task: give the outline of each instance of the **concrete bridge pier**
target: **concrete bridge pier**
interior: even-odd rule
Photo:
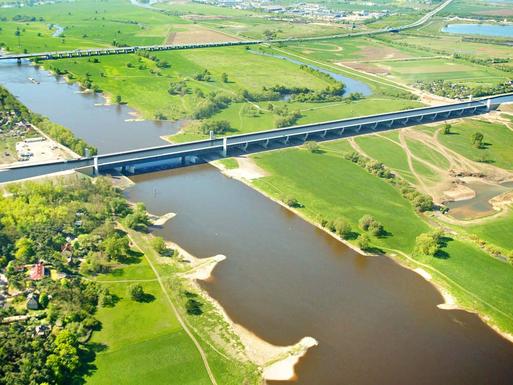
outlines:
[[[385,122],[385,124],[387,128],[391,128],[393,125],[395,121],[394,120],[390,120],[392,121]]]
[[[285,136],[284,139],[283,143],[286,145],[289,143],[289,138],[290,138],[289,136]]]
[[[327,134],[328,130],[326,130],[322,132],[321,135],[322,138],[325,138]]]
[[[304,138],[301,140],[306,141],[308,138],[309,134],[307,132],[305,135],[304,133]]]
[[[248,142],[245,143],[240,146],[240,147],[242,151],[247,152],[247,151],[249,144]]]
[[[99,175],[98,158],[96,155],[93,159],[93,171],[94,175]]]
[[[344,133],[345,129],[346,128],[342,128],[338,130],[337,133],[340,137],[343,133]]]
[[[356,126],[356,132],[359,133],[362,127],[361,123],[360,125]]]
[[[376,130],[379,124],[378,122],[375,122],[371,127],[372,130]]]
[[[181,166],[185,166],[187,163],[187,161],[186,156],[181,156],[180,159]]]
[[[268,148],[269,143],[269,139],[267,139],[262,143],[264,144],[262,144],[264,148]]]
[[[223,157],[227,157],[227,137],[223,137],[223,144],[222,155]]]
[[[486,106],[487,110],[490,111],[491,109],[491,99],[487,99]]]

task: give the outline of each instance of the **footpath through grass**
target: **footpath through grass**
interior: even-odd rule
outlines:
[[[162,262],[165,258],[159,257],[150,244],[148,235],[128,230],[130,237],[144,253],[134,252],[131,260],[108,274],[99,275],[96,279],[103,286],[109,289],[116,299],[113,307],[101,307],[96,316],[102,324],[102,329],[94,334],[90,343],[96,348],[97,354],[95,363],[96,369],[87,380],[87,384],[98,385],[115,385],[119,384],[138,385],[142,384],[183,385],[189,384],[200,385],[212,384],[199,352],[190,337],[181,325],[173,308],[165,295],[169,295],[180,315],[185,321],[200,344],[205,354],[217,384],[239,385],[245,381],[249,384],[258,384],[259,376],[255,366],[247,362],[241,362],[222,353],[221,348],[215,347],[206,334],[208,330],[198,325],[211,323],[218,324],[214,314],[208,311],[210,305],[204,304],[205,311],[198,316],[187,315],[184,309],[185,302],[180,293],[182,285],[176,275],[181,269],[176,261]],[[140,284],[148,295],[148,301],[137,302],[128,297],[128,287],[133,284]],[[163,282],[165,293],[149,263],[153,264]]]
[[[384,225],[387,234],[382,237],[370,237],[372,246],[392,254],[413,268],[421,267],[432,275],[434,280],[449,291],[465,309],[476,311],[506,332],[513,333],[513,266],[492,257],[468,241],[447,238],[447,243],[439,257],[420,257],[413,254],[415,239],[419,234],[433,230],[425,218],[417,214],[409,202],[401,196],[400,192],[383,179],[370,174],[363,168],[343,158],[342,154],[353,151],[346,140],[321,145],[321,153],[312,153],[303,148],[275,151],[252,156],[257,164],[271,174],[253,182],[254,186],[277,199],[292,196],[304,206],[295,210],[318,223],[323,219],[345,218],[351,225],[354,232],[363,233],[357,222],[364,214],[369,214]]]

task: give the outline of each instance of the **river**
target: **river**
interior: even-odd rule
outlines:
[[[67,84],[62,77],[53,76],[43,70],[39,70],[33,66],[25,64],[18,65],[15,61],[1,61],[0,66],[0,83],[16,96],[22,102],[35,112],[45,115],[53,121],[71,129],[77,137],[98,148],[100,153],[107,153],[145,147],[167,144],[160,136],[175,134],[179,129],[182,122],[150,121],[135,121],[135,112],[126,105],[114,105],[106,106],[104,96],[92,93],[83,93],[77,84]]]
[[[159,214],[174,212],[178,215],[161,229],[160,233],[199,257],[225,254],[228,258],[216,268],[212,279],[203,286],[226,310],[232,319],[273,344],[286,345],[295,343],[305,335],[319,340],[319,346],[310,349],[297,366],[298,384],[318,385],[435,384],[496,385],[510,383],[513,376],[513,345],[488,328],[477,316],[461,311],[441,311],[435,306],[443,302],[441,295],[421,277],[384,257],[366,257],[358,254],[315,227],[245,185],[224,176],[207,165],[134,176],[136,184],[126,192],[130,199],[144,202],[150,211]],[[137,129],[130,127],[136,123],[124,121],[129,111],[126,107],[98,107],[96,97],[76,93],[77,89],[37,71],[41,84],[36,85],[26,79],[36,71],[27,66],[3,66],[0,71],[0,81],[30,107],[63,124],[104,151],[132,148],[144,145],[141,141],[159,141],[160,127],[147,122]],[[121,129],[134,130],[122,135]]]

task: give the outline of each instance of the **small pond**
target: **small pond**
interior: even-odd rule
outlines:
[[[474,198],[465,200],[451,202],[447,202],[446,205],[449,209],[449,214],[456,219],[468,219],[490,215],[496,212],[488,201],[494,197],[509,191],[513,191],[513,182],[509,182],[499,185],[490,184],[478,181],[468,183],[465,185],[476,192],[476,196]]]
[[[467,34],[488,36],[503,37],[513,37],[513,24],[504,25],[498,24],[468,24],[450,24],[442,28],[442,32],[450,33],[455,34]]]

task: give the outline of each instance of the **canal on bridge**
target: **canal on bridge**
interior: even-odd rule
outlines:
[[[131,199],[145,202],[148,208],[157,214],[176,212],[177,216],[159,231],[201,258],[221,253],[229,257],[216,268],[213,279],[204,284],[209,293],[220,302],[234,320],[270,342],[277,344],[290,344],[309,334],[321,343],[308,352],[298,367],[299,384],[362,384],[505,384],[513,377],[513,346],[496,334],[475,316],[461,311],[442,311],[435,307],[444,300],[430,285],[413,272],[405,270],[386,258],[370,258],[359,255],[342,244],[246,186],[225,177],[208,165],[136,176],[132,179],[137,183],[127,193]],[[40,99],[41,88],[15,85],[23,80],[18,72],[2,70],[0,81],[12,89],[23,90],[24,99],[37,111],[67,124],[75,133],[83,133],[81,123],[74,118],[71,99],[84,98],[71,92],[63,99],[54,99],[52,104]],[[98,110],[87,107],[92,128],[89,139],[103,151],[106,140],[120,134],[117,125],[100,126],[95,117]],[[124,134],[121,139],[108,144],[120,150],[142,146],[140,140],[158,140],[154,126],[149,126],[142,136]],[[58,88],[68,89],[67,85],[50,82],[45,89],[51,95],[58,95]],[[112,110],[113,120],[124,126],[124,116]]]

